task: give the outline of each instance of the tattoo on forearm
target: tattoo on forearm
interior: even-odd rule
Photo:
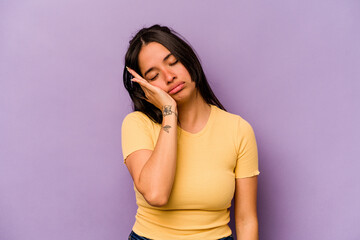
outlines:
[[[170,114],[175,114],[176,118],[177,117],[177,113],[176,112],[171,110],[172,105],[165,105],[163,108],[163,116],[172,115]]]
[[[163,125],[163,130],[167,132],[168,133],[169,133],[169,129],[172,127],[169,125],[165,125],[164,127]]]

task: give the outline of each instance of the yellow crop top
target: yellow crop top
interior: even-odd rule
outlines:
[[[210,116],[205,126],[200,132],[193,134],[182,129],[178,125],[178,150],[176,174],[172,191],[169,201],[165,206],[157,207],[150,206],[134,186],[138,208],[135,223],[132,230],[139,235],[152,239],[159,240],[213,240],[228,236],[232,233],[228,225],[230,218],[229,208],[235,191],[235,178],[243,178],[259,175],[257,146],[254,133],[250,124],[239,116],[225,111],[212,104]],[[160,124],[155,123],[139,110],[128,114],[124,119],[122,125],[122,147],[124,163],[129,154],[140,149],[154,149],[161,128]]]

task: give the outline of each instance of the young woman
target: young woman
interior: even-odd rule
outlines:
[[[124,118],[122,125],[122,145],[124,161],[133,179],[138,208],[135,223],[128,239],[183,240],[200,240],[233,239],[231,230],[228,225],[230,220],[229,211],[233,197],[235,197],[235,216],[237,237],[241,240],[258,240],[258,224],[256,207],[258,164],[257,146],[253,130],[249,123],[237,115],[227,112],[211,90],[197,56],[189,45],[175,32],[164,26],[155,25],[140,30],[131,41],[125,57],[125,65],[123,78],[125,87],[129,93],[133,103],[133,111]]]

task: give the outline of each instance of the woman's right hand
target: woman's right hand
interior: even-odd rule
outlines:
[[[176,106],[176,101],[166,92],[160,88],[152,85],[137,73],[133,69],[126,67],[132,76],[135,76],[131,80],[138,83],[144,92],[146,97],[144,99],[163,111],[164,106],[169,105],[171,105],[175,110]]]

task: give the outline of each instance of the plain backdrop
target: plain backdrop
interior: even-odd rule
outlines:
[[[191,1],[141,0],[124,1],[64,0],[59,1],[37,0],[10,1],[0,0],[0,240],[113,240],[126,239],[135,220],[136,206],[131,176],[123,163],[121,147],[121,123],[126,114],[132,111],[130,99],[122,83],[124,56],[130,39],[139,29],[158,23],[173,28],[190,42],[200,58],[212,89],[229,112],[240,115],[253,126],[258,143],[259,159],[258,215],[261,240],[360,240],[359,172],[360,138],[360,95],[360,2],[356,0]],[[234,229],[233,216],[230,226]]]

